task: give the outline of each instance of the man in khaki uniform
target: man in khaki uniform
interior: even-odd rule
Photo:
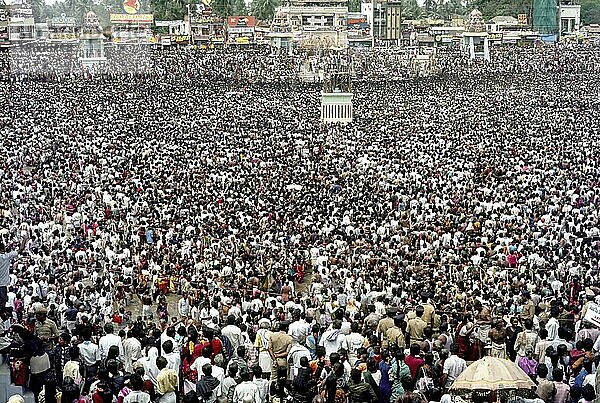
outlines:
[[[423,332],[428,324],[422,318],[424,313],[424,309],[422,305],[418,305],[415,310],[416,316],[408,321],[407,328],[407,333],[406,337],[409,345],[415,344],[419,344],[423,339]]]
[[[277,380],[277,373],[278,367],[284,367],[289,370],[289,367],[287,359],[288,354],[292,346],[292,337],[287,334],[289,323],[288,321],[281,321],[279,327],[279,332],[275,332],[271,333],[270,337],[269,352],[273,361],[273,364],[271,374],[271,381]]]
[[[430,294],[424,291],[421,295],[422,305],[424,309],[424,312],[422,318],[427,324],[431,324],[434,316],[435,310],[434,306],[429,302],[430,296]]]
[[[586,301],[583,307],[579,316],[581,320],[582,319],[584,318],[589,308],[591,302],[592,303],[593,303],[595,298],[595,294],[593,290],[592,289],[588,287],[585,292],[586,300]]]
[[[35,327],[35,335],[39,337],[43,344],[44,348],[46,352],[51,353],[55,342],[59,336],[59,332],[57,326],[55,322],[47,318],[47,308],[41,306],[36,309],[35,314],[36,318]]]
[[[394,325],[386,331],[386,339],[388,344],[396,344],[400,349],[404,349],[406,347],[405,338],[401,328],[402,322],[404,319],[404,315],[398,315],[393,318]]]
[[[523,307],[521,315],[521,319],[526,320],[526,319],[533,320],[535,313],[535,307],[531,298],[530,293],[526,291],[522,293],[522,299]]]
[[[394,322],[393,318],[396,314],[396,310],[389,307],[386,311],[386,317],[380,320],[377,329],[377,333],[379,337],[382,344],[382,347],[387,348],[388,344],[387,335],[387,330],[394,326]]]

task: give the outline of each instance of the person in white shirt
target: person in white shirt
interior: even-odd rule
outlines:
[[[211,375],[219,381],[219,386],[217,387],[216,394],[217,398],[220,398],[222,395],[222,390],[223,382],[225,378],[225,371],[223,367],[223,355],[219,354],[214,357],[214,365],[212,365]]]
[[[311,359],[311,355],[309,350],[305,347],[304,343],[306,338],[302,335],[298,341],[292,341],[293,345],[288,353],[287,360],[291,365],[289,375],[289,379],[292,380],[295,378],[301,366],[300,362],[302,357],[306,357],[307,361]]]
[[[230,307],[228,313],[229,315],[233,315],[236,319],[238,319],[242,316],[242,312],[238,303],[234,301]]]
[[[353,322],[351,325],[351,333],[344,338],[344,342],[342,346],[347,352],[348,356],[348,361],[352,367],[358,359],[358,349],[364,346],[365,341],[365,337],[360,333],[359,324],[358,322]]]
[[[552,307],[550,314],[550,318],[547,323],[545,327],[548,332],[547,340],[551,341],[555,340],[559,338],[558,330],[560,325],[557,319],[558,315],[559,315],[559,311],[557,307]]]
[[[330,354],[335,352],[336,353],[342,348],[345,338],[345,337],[341,331],[341,320],[334,320],[332,325],[332,329],[327,331],[323,333],[321,340],[319,341],[319,345],[325,347],[326,355],[326,359],[329,359]]]
[[[124,367],[125,371],[130,373],[133,371],[132,364],[142,357],[142,347],[140,342],[137,338],[138,332],[135,330],[130,330],[127,335],[128,337],[123,341],[124,355]]]
[[[452,385],[454,381],[467,367],[465,360],[461,358],[457,355],[459,351],[458,344],[452,344],[451,349],[451,355],[445,360],[443,369],[442,382],[447,389]]]
[[[145,379],[149,380],[153,383],[156,388],[157,384],[157,377],[160,371],[156,365],[156,360],[158,357],[158,349],[154,346],[148,346],[147,349],[146,356],[139,359],[137,362],[143,365],[145,372]]]
[[[263,377],[263,372],[260,366],[256,365],[252,368],[253,378],[253,383],[257,385],[259,391],[261,402],[269,402],[269,388],[270,382]]]
[[[91,329],[86,327],[82,336],[84,340],[83,343],[79,344],[79,349],[80,361],[83,367],[85,380],[83,391],[87,393],[96,376],[98,367],[101,361],[99,347],[95,343],[91,342]]]
[[[123,403],[151,403],[150,395],[142,391],[144,380],[137,374],[132,374],[130,380],[130,386],[132,390],[128,395],[124,398]]]
[[[256,334],[254,348],[258,350],[258,363],[261,367],[262,371],[266,373],[271,371],[272,367],[272,359],[269,353],[269,343],[271,332],[269,329],[270,325],[270,320],[262,318],[264,319],[259,320],[259,328]]]
[[[253,403],[261,403],[260,394],[258,386],[251,381],[251,375],[249,371],[243,368],[240,372],[241,383],[235,387],[234,392],[233,399],[233,403],[247,403],[251,397]]]
[[[119,349],[119,358],[122,362],[124,359],[124,350],[122,342],[119,336],[114,334],[114,327],[112,323],[107,323],[104,327],[106,334],[99,339],[99,346],[101,359],[102,361],[106,360],[109,350],[111,346],[117,346]]]
[[[188,317],[190,313],[190,304],[188,298],[186,294],[184,294],[179,300],[177,305],[179,316],[180,318],[184,317]]]
[[[161,346],[167,341],[171,341],[173,346],[176,346],[175,336],[176,334],[175,325],[170,325],[172,326],[167,327],[165,331],[161,334],[160,338],[160,342]]]
[[[24,236],[18,251],[13,250],[9,252],[0,238],[0,316],[4,314],[5,308],[8,301],[8,287],[11,282],[10,269],[14,261],[20,253],[24,250],[28,240],[28,236]]]
[[[301,339],[306,339],[310,332],[310,328],[308,324],[302,318],[300,312],[297,310],[295,310],[292,315],[293,322],[289,325],[288,333],[292,338],[293,342],[297,342]]]
[[[180,354],[173,351],[174,347],[174,343],[170,340],[166,340],[162,345],[162,355],[167,361],[167,368],[172,369],[178,371],[180,367],[181,361]]]
[[[212,353],[211,349],[206,348],[202,348],[202,355],[195,359],[193,363],[190,366],[190,370],[195,370],[199,372],[203,371],[202,370],[202,367],[206,364],[211,364],[211,360],[210,357]]]
[[[221,331],[222,335],[228,338],[231,344],[233,351],[236,351],[239,346],[243,345],[243,340],[240,328],[235,325],[235,316],[229,315],[227,318],[227,326],[223,327]]]

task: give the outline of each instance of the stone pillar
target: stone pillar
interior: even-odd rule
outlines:
[[[470,57],[471,59],[475,59],[475,48],[474,37],[470,36],[469,39],[469,49]]]
[[[488,37],[487,36],[483,38],[484,42],[484,59],[488,61],[490,60],[489,41]]]

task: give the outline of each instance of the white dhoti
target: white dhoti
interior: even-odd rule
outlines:
[[[350,367],[354,368],[357,361],[358,361],[358,357],[356,353],[348,353],[348,363],[352,366]]]
[[[264,374],[269,373],[270,373],[273,365],[272,359],[268,351],[262,351],[259,353],[258,360],[259,366],[260,366]]]

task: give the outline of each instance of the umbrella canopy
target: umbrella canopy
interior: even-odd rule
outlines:
[[[485,357],[473,363],[457,378],[450,389],[452,391],[478,390],[483,391],[511,390],[518,389],[524,389],[528,390],[532,389],[535,385],[527,374],[513,362],[508,360],[492,357]]]

